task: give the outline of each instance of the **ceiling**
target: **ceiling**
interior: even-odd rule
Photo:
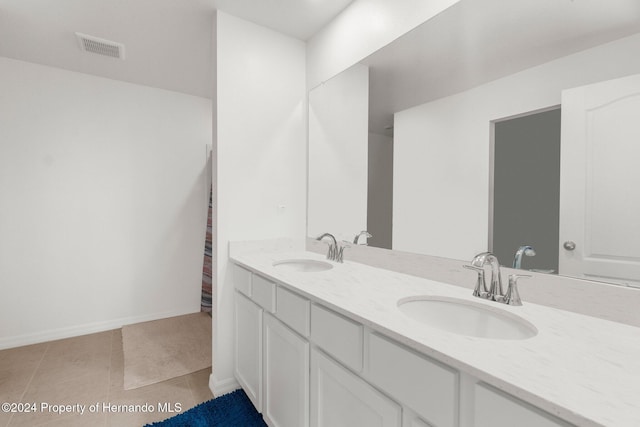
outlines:
[[[41,64],[74,71],[205,97],[213,97],[212,46],[213,38],[212,27],[214,13],[217,9],[302,40],[308,40],[354,0],[54,0],[0,0],[0,56]],[[124,44],[127,58],[123,60],[82,52],[75,36],[75,31]]]

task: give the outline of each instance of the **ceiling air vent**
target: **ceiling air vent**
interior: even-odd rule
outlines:
[[[76,32],[76,35],[79,41],[81,49],[84,51],[120,59],[125,59],[125,48],[123,44],[80,33]]]

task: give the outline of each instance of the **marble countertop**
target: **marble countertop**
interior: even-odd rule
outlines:
[[[232,261],[290,288],[312,300],[331,308],[422,353],[462,371],[578,426],[640,426],[640,328],[534,304],[523,301],[523,306],[513,307],[472,297],[468,289],[347,261],[342,264],[332,262],[334,269],[312,273],[285,271],[273,267],[273,262],[288,259],[304,259],[325,260],[320,254],[303,251],[257,251],[231,255]],[[413,296],[441,296],[459,298],[510,312],[528,321],[538,329],[537,336],[524,340],[501,340],[477,338],[448,333],[407,317],[397,307],[398,300]],[[476,274],[470,270],[468,279],[474,283]],[[536,285],[531,279],[528,285]]]

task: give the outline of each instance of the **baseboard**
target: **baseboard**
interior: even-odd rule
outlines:
[[[235,378],[229,378],[221,380],[217,379],[212,372],[209,379],[209,387],[214,396],[217,397],[234,391],[240,388],[240,384],[236,380]]]
[[[137,323],[167,318],[191,313],[190,311],[178,310],[173,310],[165,312],[121,318],[105,321],[91,323],[63,328],[59,328],[35,333],[3,338],[0,338],[0,350],[45,342],[95,333],[121,328],[122,326]]]

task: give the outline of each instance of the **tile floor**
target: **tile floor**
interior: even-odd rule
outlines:
[[[208,386],[210,368],[159,383],[128,391],[123,390],[123,378],[124,360],[121,329],[0,351],[0,404],[7,402],[35,404],[37,411],[29,413],[13,413],[0,410],[0,427],[31,426],[99,426],[136,427],[171,417],[176,414],[161,409],[182,407],[182,411],[213,398]],[[87,405],[84,414],[72,413],[57,414],[54,405]],[[116,410],[128,405],[140,405],[131,412]],[[154,412],[142,412],[143,408],[152,408]]]

